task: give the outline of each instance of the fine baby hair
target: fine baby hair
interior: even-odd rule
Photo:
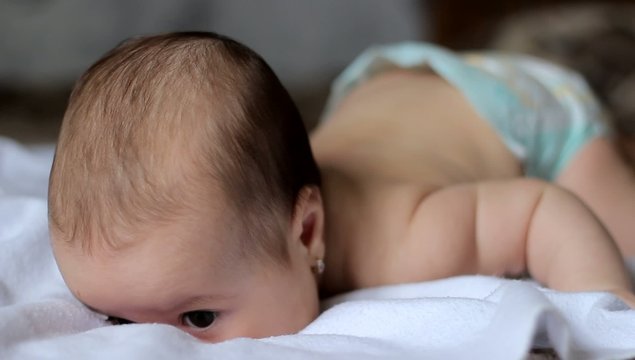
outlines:
[[[186,215],[189,209],[216,200],[207,196],[209,188],[218,187],[228,198],[227,216],[236,220],[236,228],[245,233],[243,238],[254,242],[240,246],[243,252],[268,254],[279,260],[286,257],[284,243],[279,239],[283,226],[279,221],[290,218],[299,190],[306,185],[319,185],[320,176],[309,147],[308,138],[297,108],[275,74],[260,56],[242,44],[220,35],[202,32],[186,32],[134,38],[124,42],[101,58],[78,81],[72,93],[64,119],[51,173],[49,213],[52,230],[68,242],[78,244],[88,251],[95,246],[122,247],[147,227]]]

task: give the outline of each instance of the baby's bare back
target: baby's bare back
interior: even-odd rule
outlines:
[[[399,261],[390,258],[394,248],[404,239],[414,212],[424,198],[432,192],[456,184],[517,177],[522,175],[519,162],[507,148],[493,128],[477,114],[461,93],[435,74],[421,71],[396,70],[377,76],[355,89],[312,134],[312,145],[317,160],[323,172],[327,230],[327,261],[334,270],[326,275],[327,292],[338,292],[346,289],[394,282],[383,272],[379,272],[380,264]],[[439,241],[429,240],[429,251],[438,251],[444,244]],[[417,274],[416,280],[424,280],[437,276],[432,274]]]

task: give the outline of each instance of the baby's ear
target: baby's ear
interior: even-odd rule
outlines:
[[[312,263],[319,259],[323,259],[325,251],[324,240],[324,213],[322,200],[320,190],[317,186],[305,186],[299,192],[294,209],[291,225],[291,241],[305,249],[308,260]]]

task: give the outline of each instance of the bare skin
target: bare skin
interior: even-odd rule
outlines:
[[[619,234],[635,232],[635,224],[624,219],[633,215],[635,201],[599,201],[609,190],[618,188],[617,193],[635,199],[635,186],[626,178],[627,168],[618,156],[603,148],[611,146],[599,141],[588,145],[562,173],[559,186],[541,181],[523,178],[520,165],[488,123],[479,117],[459,92],[433,73],[396,70],[373,78],[353,91],[336,110],[312,135],[312,147],[325,176],[323,190],[326,218],[326,272],[323,285],[323,293],[330,294],[367,286],[429,280],[464,274],[504,275],[521,273],[528,270],[535,279],[551,288],[567,291],[605,290],[616,293],[633,306],[635,302],[619,251],[610,234],[615,234],[623,250],[630,251],[635,245]],[[598,168],[603,163],[604,176],[584,177]],[[607,221],[608,231],[597,219],[593,211]],[[610,220],[620,211],[625,217]],[[579,200],[573,193],[588,201],[588,206]],[[596,192],[598,188],[606,188],[605,192]]]
[[[570,190],[587,203],[594,211],[606,226],[625,256],[634,257],[635,253],[634,227],[632,220],[635,213],[635,172],[618,152],[617,147],[607,138],[598,138],[587,144],[577,155],[570,164],[558,177],[557,183]]]

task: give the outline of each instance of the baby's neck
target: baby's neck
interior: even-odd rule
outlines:
[[[325,270],[319,281],[320,297],[324,298],[354,289],[350,265],[352,247],[351,241],[353,237],[351,231],[359,219],[355,211],[355,197],[356,191],[351,183],[339,174],[322,168],[322,195],[324,203],[325,222],[324,233],[324,239],[326,251],[325,256]]]

